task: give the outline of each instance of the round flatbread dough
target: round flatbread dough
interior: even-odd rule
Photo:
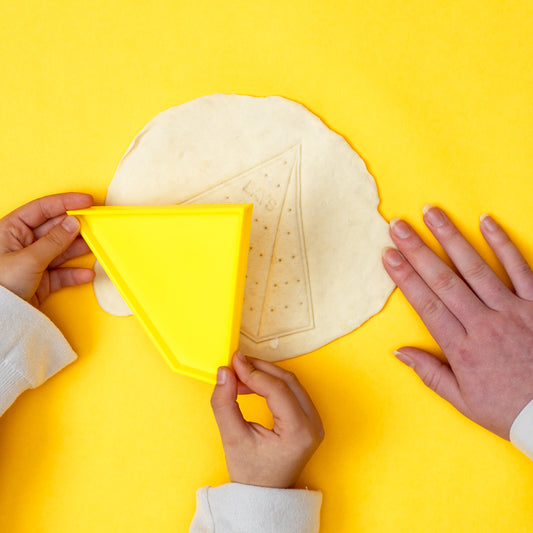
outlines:
[[[150,121],[135,138],[120,163],[107,192],[106,205],[146,205],[196,203],[254,203],[254,208],[241,327],[240,349],[246,354],[269,360],[279,360],[307,353],[353,330],[382,308],[394,285],[381,264],[381,249],[391,244],[386,223],[377,210],[379,199],[375,183],[362,161],[343,138],[326,127],[322,121],[300,104],[278,97],[255,98],[246,96],[217,94],[200,98],[163,112]],[[99,268],[94,286],[97,298],[104,311],[123,316],[129,309]]]
[[[107,312],[113,315],[123,317],[132,315],[132,313],[128,305],[119,292],[98,261],[96,261],[94,267],[95,273],[96,275],[93,282],[94,291],[100,306]]]

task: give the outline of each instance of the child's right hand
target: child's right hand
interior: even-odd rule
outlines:
[[[323,439],[324,433],[320,417],[309,396],[294,375],[269,362],[245,357],[237,351],[233,358],[233,370],[227,367],[219,368],[218,381],[211,399],[212,408],[219,428],[225,453],[227,466],[231,481],[244,484],[278,488],[292,487],[296,482],[302,470]],[[265,398],[274,418],[274,427],[270,430],[261,425],[244,420],[237,401],[238,391],[255,393]]]

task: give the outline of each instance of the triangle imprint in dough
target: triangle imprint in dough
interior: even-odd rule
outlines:
[[[189,199],[185,203],[253,202],[254,206],[241,327],[241,333],[257,343],[314,328],[314,316],[308,269],[308,263],[301,216],[300,197],[301,145],[296,145],[263,163]]]

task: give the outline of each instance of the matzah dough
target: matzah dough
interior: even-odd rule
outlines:
[[[300,104],[278,97],[261,98],[218,94],[200,98],[168,110],[155,117],[134,139],[120,163],[108,190],[106,205],[145,205],[195,203],[229,203],[254,202],[254,209],[241,328],[240,348],[246,354],[269,360],[279,360],[307,353],[353,330],[382,308],[394,285],[381,265],[381,250],[390,243],[388,226],[377,210],[379,200],[375,183],[362,161],[343,138],[326,127],[322,121]],[[97,298],[103,310],[122,316],[129,312],[126,304],[99,267],[94,285]]]

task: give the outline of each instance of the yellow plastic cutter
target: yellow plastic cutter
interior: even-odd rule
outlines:
[[[253,204],[221,204],[217,205],[186,205],[135,207],[95,207],[68,212],[80,220],[82,234],[103,267],[135,315],[151,337],[173,370],[212,383],[216,381],[217,368],[228,363],[238,343]]]

